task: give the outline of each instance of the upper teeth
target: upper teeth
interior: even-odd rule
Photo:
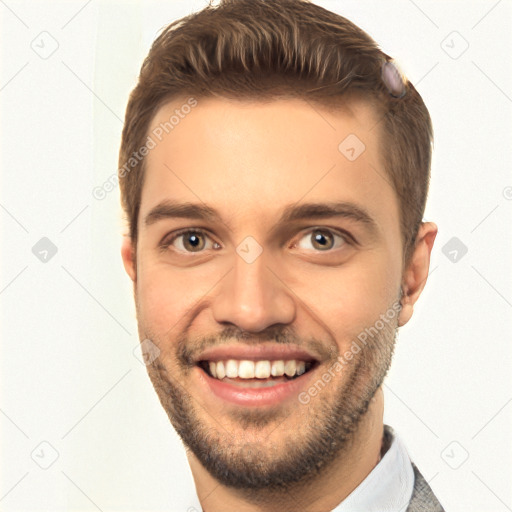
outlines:
[[[290,377],[297,375],[302,375],[306,370],[306,362],[297,360],[277,360],[273,361],[265,360],[254,361],[250,360],[238,360],[231,359],[220,361],[209,361],[209,368],[212,376],[222,380],[224,377],[245,379],[258,378],[269,378],[271,375],[275,377],[286,375]]]

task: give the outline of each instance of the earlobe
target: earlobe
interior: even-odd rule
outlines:
[[[432,222],[427,222],[420,225],[416,239],[415,247],[409,263],[403,274],[402,283],[401,309],[398,320],[398,326],[400,327],[406,324],[412,316],[414,306],[425,286],[429,271],[431,251],[439,228]]]
[[[404,299],[402,299],[402,303],[400,313],[398,319],[398,326],[401,327],[407,323],[410,319],[412,317],[413,311],[413,305],[407,302],[406,303]]]
[[[410,302],[408,296],[408,292],[404,284],[402,284],[400,298],[400,305],[401,307],[398,318],[398,327],[405,325],[409,321],[412,316],[413,312],[413,306]]]
[[[134,283],[136,279],[136,270],[135,249],[132,242],[131,238],[128,236],[124,236],[122,241],[121,254],[125,270]]]

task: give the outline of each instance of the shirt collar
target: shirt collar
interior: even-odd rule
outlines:
[[[413,492],[414,482],[414,474],[411,462],[405,447],[393,429],[389,425],[384,425],[384,435],[390,437],[390,447],[380,461],[368,475],[349,496],[342,501],[332,512],[403,512],[409,503]]]

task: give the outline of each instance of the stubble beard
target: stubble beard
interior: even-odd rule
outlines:
[[[192,368],[185,365],[187,340],[172,345],[155,335],[147,325],[143,325],[138,310],[139,332],[141,339],[149,338],[161,349],[169,346],[176,347],[172,364],[172,377],[168,361],[171,355],[159,357],[146,368],[159,399],[173,426],[187,449],[191,451],[206,470],[221,484],[248,492],[264,490],[269,493],[297,488],[316,478],[347,452],[359,425],[390,367],[396,341],[397,320],[386,323],[384,328],[372,337],[368,337],[364,345],[357,339],[353,340],[362,348],[350,361],[346,361],[342,371],[311,399],[307,406],[297,401],[294,407],[301,408],[309,407],[306,422],[299,429],[286,430],[286,413],[280,408],[264,411],[237,408],[230,416],[231,423],[238,426],[230,433],[203,410],[183,384]],[[269,441],[269,436],[254,441],[254,432],[267,426],[270,434],[278,428],[283,432],[278,443]],[[331,350],[332,361],[322,365],[325,373],[341,358],[337,347]],[[314,382],[322,377],[323,372],[317,372]],[[251,442],[245,434],[251,430]]]

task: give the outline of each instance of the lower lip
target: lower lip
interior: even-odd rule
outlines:
[[[297,398],[300,393],[307,387],[315,368],[298,377],[287,382],[280,383],[270,387],[250,388],[245,388],[227,383],[209,376],[203,369],[197,367],[196,370],[199,374],[199,379],[202,385],[207,387],[207,389],[217,397],[225,401],[238,405],[249,407],[267,406],[276,405],[292,398]]]

